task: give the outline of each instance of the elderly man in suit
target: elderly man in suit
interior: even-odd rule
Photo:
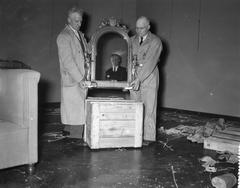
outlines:
[[[150,27],[150,23],[147,17],[143,17],[138,18],[136,22],[136,35],[131,38],[132,51],[132,55],[136,58],[137,62],[135,77],[131,84],[133,88],[130,92],[131,98],[139,101],[143,101],[144,105],[144,116],[143,145],[147,145],[152,142],[156,140],[156,119],[157,97],[159,81],[159,73],[157,65],[162,49],[162,44],[160,39],[149,31]]]
[[[85,55],[84,55],[87,51],[87,43],[82,32],[79,30],[81,26],[83,14],[82,10],[77,7],[72,7],[68,12],[68,17],[67,19],[68,23],[65,27],[60,33],[57,38],[58,53],[60,65],[61,83],[61,121],[65,126],[64,130],[70,133],[69,137],[76,138],[82,138],[85,121],[85,111],[84,106],[87,90],[84,86],[85,74],[85,70],[84,66],[86,62]]]
[[[127,81],[127,73],[126,68],[121,66],[120,63],[121,65],[121,56],[115,53],[113,53],[112,55],[111,53],[110,59],[112,66],[112,67],[107,70],[105,74],[106,79],[109,80],[123,81]]]

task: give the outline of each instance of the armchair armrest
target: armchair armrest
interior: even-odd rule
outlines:
[[[40,73],[32,70],[22,69],[2,69],[0,72],[0,119],[14,123],[22,127],[29,127],[32,123],[37,125],[38,99],[38,84],[40,77]]]

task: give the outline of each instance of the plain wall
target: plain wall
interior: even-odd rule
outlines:
[[[97,29],[103,19],[111,17],[114,17],[129,27],[134,27],[136,18],[136,0],[37,0],[0,0],[0,59],[19,60],[30,66],[41,73],[41,77],[39,85],[39,103],[52,102],[60,102],[60,80],[59,65],[57,51],[56,38],[59,33],[65,26],[67,22],[67,11],[74,5],[78,5],[85,11],[84,20],[81,29],[86,34],[86,38],[90,41],[90,38]],[[133,28],[129,28],[130,31]]]
[[[239,72],[240,68],[239,57],[240,51],[239,44],[240,38],[239,34],[240,0],[122,0],[41,0],[37,1],[31,0],[0,0],[0,59],[6,59],[22,61],[41,73],[41,78],[39,86],[39,95],[40,103],[60,101],[60,82],[59,65],[57,55],[56,37],[66,23],[66,12],[73,4],[79,4],[86,12],[82,29],[86,34],[88,40],[96,30],[102,19],[113,16],[119,19],[130,28],[130,31],[134,32],[135,21],[137,16],[144,15],[150,18],[152,25],[151,30],[155,33],[163,40],[164,48],[159,66],[160,70],[161,81],[159,93],[159,101],[161,106],[166,107],[235,116],[240,116],[240,82]]]
[[[164,43],[164,53],[160,63],[163,68],[161,72],[162,81],[160,86],[162,101],[162,105],[166,107],[219,114],[227,115],[240,116],[240,50],[239,30],[240,20],[240,0],[234,0],[149,0],[139,0],[137,3],[137,16],[144,15],[150,18],[153,24],[152,30],[160,36]]]

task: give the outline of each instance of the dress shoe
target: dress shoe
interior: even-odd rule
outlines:
[[[69,137],[70,133],[71,132],[67,131],[63,130],[62,132],[62,136]]]

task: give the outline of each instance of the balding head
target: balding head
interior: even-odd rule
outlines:
[[[145,25],[149,25],[150,23],[147,17],[143,16],[139,17],[137,20],[137,24]]]
[[[142,16],[138,18],[136,22],[136,31],[138,36],[141,37],[145,36],[148,32],[150,28],[150,23],[148,19],[149,18],[147,18],[143,16]]]
[[[113,67],[119,66],[121,62],[121,56],[117,54],[113,54],[115,53],[111,54],[110,59],[111,62]]]

